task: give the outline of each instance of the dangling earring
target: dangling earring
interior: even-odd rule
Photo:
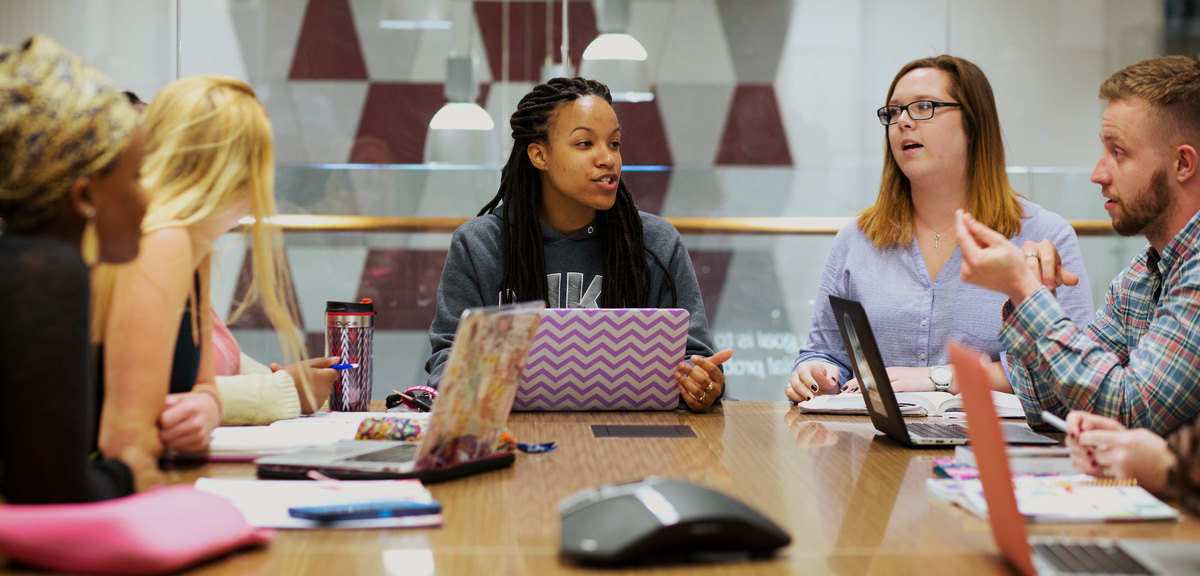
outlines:
[[[94,206],[88,205],[83,212],[86,219],[81,241],[81,251],[84,262],[90,267],[95,266],[99,260],[99,242],[94,223],[96,210]]]

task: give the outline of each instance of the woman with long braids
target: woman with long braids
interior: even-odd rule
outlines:
[[[616,308],[651,307],[689,309],[691,317],[686,353],[691,362],[680,364],[675,375],[683,399],[691,410],[708,411],[724,391],[724,375],[718,366],[732,356],[729,349],[714,354],[703,303],[691,261],[677,231],[662,218],[638,211],[632,196],[621,179],[621,131],[607,87],[598,82],[579,78],[556,78],[536,87],[522,98],[510,120],[514,143],[496,196],[454,234],[438,291],[437,314],[430,329],[432,354],[426,365],[432,387],[439,383],[460,316],[466,308],[541,299],[551,307],[593,307]]]

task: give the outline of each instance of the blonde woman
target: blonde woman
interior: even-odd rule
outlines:
[[[247,215],[256,217],[251,229],[253,278],[245,304],[257,298],[279,332],[286,355],[298,358],[301,354],[279,233],[266,221],[276,213],[273,191],[274,161],[269,120],[251,88],[241,81],[216,75],[182,79],[164,88],[145,111],[142,122],[146,137],[142,182],[150,195],[140,255],[128,266],[101,269],[96,278],[96,339],[101,343],[105,394],[99,441],[100,449],[109,458],[129,453],[158,457],[165,447],[185,452],[205,449],[210,433],[221,421],[222,403],[215,382],[211,336],[210,263],[213,243]]]
[[[1084,325],[1092,319],[1092,299],[1075,233],[1063,218],[1019,196],[1009,185],[998,113],[990,84],[977,65],[958,57],[943,55],[909,62],[894,76],[884,105],[876,111],[884,133],[885,155],[877,201],[837,234],[823,270],[808,337],[784,392],[795,403],[818,395],[858,390],[828,298],[830,294],[861,301],[868,313],[894,388],[900,391],[958,391],[948,363],[947,341],[956,340],[987,353],[999,361],[1002,295],[964,283],[961,277],[962,258],[954,230],[956,210],[965,210],[1015,243],[1051,238],[1063,253],[1064,265],[1081,272],[1078,285],[1059,288],[1058,297],[1074,323]]]

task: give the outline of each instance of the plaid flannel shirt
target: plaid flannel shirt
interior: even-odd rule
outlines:
[[[1185,227],[1173,237],[1160,255],[1148,245],[1109,286],[1105,305],[1098,310],[1093,322],[1083,329],[1072,324],[1052,294],[1043,287],[1018,305],[1007,304],[999,337],[1009,356],[1009,377],[1032,426],[1041,427],[1040,411],[1044,409],[1061,415],[1076,409],[1111,417],[1130,427],[1143,427],[1163,435],[1200,414],[1200,263],[1197,259],[1200,216],[1194,214]]]

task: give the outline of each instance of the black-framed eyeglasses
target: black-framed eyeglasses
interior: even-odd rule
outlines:
[[[901,113],[906,111],[912,120],[926,120],[932,118],[937,108],[946,107],[961,107],[962,105],[958,103],[941,102],[929,100],[916,100],[904,106],[894,105],[888,105],[881,107],[877,110],[877,115],[882,125],[888,126],[896,123]]]

